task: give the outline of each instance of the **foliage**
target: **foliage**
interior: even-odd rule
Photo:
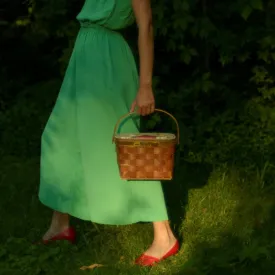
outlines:
[[[183,1],[170,1],[170,6],[164,1],[155,1],[156,35],[161,42],[162,48],[158,48],[157,71],[159,81],[157,99],[160,105],[172,111],[180,121],[182,133],[182,143],[185,148],[185,157],[194,161],[204,161],[217,163],[221,161],[229,161],[229,157],[236,156],[233,160],[246,165],[251,164],[251,157],[256,165],[264,165],[265,158],[273,157],[274,135],[273,87],[274,75],[273,57],[274,47],[274,23],[271,18],[274,18],[275,4],[271,1],[225,1],[218,3],[213,3],[206,1]],[[164,60],[163,56],[169,57]]]
[[[154,269],[155,274],[212,274],[274,274],[274,259],[274,181],[275,115],[274,111],[275,11],[275,2],[271,0],[226,0],[222,1],[202,0],[153,0],[156,51],[155,84],[157,106],[169,111],[178,119],[181,132],[181,156],[180,179],[170,186],[183,188],[177,192],[173,189],[173,202],[178,201],[188,206],[186,213],[177,213],[181,218],[186,215],[186,220],[180,221],[185,240],[184,253]],[[31,246],[22,237],[25,233],[31,239],[42,233],[36,229],[45,227],[47,211],[38,204],[36,197],[39,165],[40,137],[56,98],[61,81],[72,50],[79,25],[74,18],[84,1],[47,0],[7,1],[0,22],[0,144],[0,188],[2,196],[0,200],[0,222],[6,225],[1,227],[0,270],[7,274],[65,274],[76,274],[76,266],[88,264],[90,260],[101,263],[110,261],[110,254],[115,263],[108,269],[96,274],[145,274],[136,270],[130,264],[136,255],[147,247],[141,239],[150,242],[151,232],[145,224],[120,228],[99,226],[100,234],[89,226],[79,225],[82,231],[80,244],[75,249],[53,247],[49,249]],[[155,115],[145,120],[147,127],[152,130],[170,131],[173,124],[162,116]],[[198,190],[195,186],[202,174],[202,169],[198,168],[192,177],[187,176],[191,170],[188,165],[199,167],[208,164],[215,168],[207,181],[208,175]],[[136,30],[134,26],[124,32],[137,58]],[[189,190],[189,197],[182,201]],[[16,192],[21,185],[21,192]]]
[[[1,143],[6,145],[0,148],[0,155],[7,151],[10,155],[25,156],[37,156],[40,151],[40,140],[43,129],[48,119],[48,112],[52,109],[55,102],[54,98],[57,96],[60,80],[54,80],[44,83],[43,82],[21,91],[17,97],[17,101],[13,105],[1,114],[0,111],[0,133]]]
[[[273,163],[274,155],[274,89],[275,5],[273,1],[253,0],[242,1],[240,0],[216,2],[204,0],[200,1],[182,0],[162,1],[152,1],[156,41],[156,57],[155,76],[157,105],[173,113],[179,121],[181,132],[182,157],[191,162],[207,162],[213,164],[224,162],[234,162],[247,168],[263,167],[267,161]],[[7,54],[1,57],[6,65],[1,70],[1,79],[7,79],[7,75],[14,75],[10,82],[2,81],[4,85],[1,91],[1,109],[13,102],[14,97],[26,84],[61,76],[64,72],[73,47],[75,37],[79,26],[74,18],[84,1],[41,1],[29,0],[27,8],[21,8],[6,31],[1,34]],[[20,39],[19,45],[28,55],[21,56],[20,66],[10,64],[8,60],[18,45],[12,45],[10,52],[8,48],[15,37]],[[146,125],[151,129],[171,130],[171,123],[155,115]],[[126,35],[131,45],[136,45],[135,26]],[[23,75],[17,72],[23,71],[20,67],[28,63],[30,65]]]
[[[0,274],[7,275],[61,275],[65,274],[72,275],[84,274],[80,267],[92,264],[103,264],[102,268],[91,271],[96,274],[103,275],[139,275],[151,273],[158,275],[204,275],[233,274],[240,275],[263,274],[270,275],[274,274],[275,260],[274,226],[275,208],[273,195],[274,191],[274,182],[271,189],[266,186],[261,177],[255,173],[247,177],[242,177],[236,168],[227,166],[204,173],[199,180],[198,171],[202,174],[203,169],[185,163],[181,168],[177,181],[167,185],[171,193],[171,197],[167,199],[169,210],[173,212],[176,217],[180,230],[179,236],[184,238],[183,245],[178,255],[160,264],[149,271],[135,267],[133,263],[134,258],[147,248],[152,240],[152,224],[137,224],[125,226],[109,226],[99,225],[95,228],[89,223],[72,220],[73,224],[77,229],[79,238],[76,245],[72,246],[62,242],[46,246],[42,245],[32,245],[31,242],[38,240],[48,224],[51,212],[37,200],[37,190],[39,157],[6,156],[0,159],[1,172],[0,177],[0,222],[1,226],[0,243]],[[184,184],[180,185],[184,178]]]

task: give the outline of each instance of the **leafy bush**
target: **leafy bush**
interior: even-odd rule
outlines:
[[[170,111],[179,121],[181,132],[181,154],[188,162],[204,162],[215,164],[226,162],[234,162],[242,166],[251,168],[262,167],[268,162],[273,164],[274,156],[274,93],[275,3],[270,0],[225,1],[219,2],[181,0],[163,1],[152,1],[154,17],[156,52],[155,83],[157,106]],[[25,44],[31,52],[35,48],[41,67],[49,68],[45,71],[36,69],[34,59],[28,60],[30,74],[27,81],[22,80],[14,86],[12,81],[7,88],[0,92],[6,96],[10,86],[16,87],[10,95],[18,94],[24,85],[58,76],[62,77],[72,50],[79,25],[74,18],[84,1],[40,1],[30,0],[27,12],[23,11],[25,17],[19,16],[10,27],[9,31],[2,34],[3,41],[8,41],[8,37],[15,35],[21,37],[20,47]],[[154,116],[147,121],[147,127],[153,130],[171,131],[171,122],[157,116]],[[136,29],[134,25],[125,34],[136,55]],[[10,64],[5,63],[6,72],[12,76]],[[11,99],[7,101],[3,95],[4,100],[0,105],[14,104]],[[32,68],[41,73],[31,76]],[[1,76],[6,78],[3,69]],[[46,109],[47,116],[51,109]],[[10,51],[6,57],[12,56]]]
[[[49,113],[53,107],[60,85],[60,81],[57,80],[44,83],[40,83],[26,90],[22,91],[15,104],[10,108],[0,114],[0,142],[2,145],[0,151],[0,155],[5,153],[10,155],[25,156],[31,157],[32,156],[36,156],[40,154],[40,138],[44,127],[47,121]]]

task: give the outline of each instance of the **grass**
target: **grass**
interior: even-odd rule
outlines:
[[[22,141],[8,129],[3,136],[6,145],[0,158],[0,275],[7,275],[70,275],[87,274],[110,275],[140,275],[144,274],[169,275],[214,275],[218,274],[229,275],[238,274],[243,275],[274,274],[275,268],[275,216],[274,181],[265,182],[265,171],[252,173],[248,176],[241,173],[237,167],[222,166],[214,168],[197,164],[179,163],[174,181],[163,184],[164,190],[172,224],[182,242],[180,253],[151,269],[137,267],[133,265],[134,258],[145,250],[152,240],[152,229],[151,224],[142,223],[128,226],[108,226],[98,225],[74,219],[72,221],[78,232],[78,243],[73,246],[63,242],[47,246],[33,246],[32,242],[39,239],[49,224],[51,211],[38,202],[37,194],[39,181],[39,157],[36,153],[40,137],[41,123],[47,116],[31,119],[21,115],[25,112],[20,109],[23,105],[21,100],[7,115],[14,125],[18,125],[20,133],[29,132],[33,126],[33,134]],[[82,265],[103,264],[104,266],[90,271],[79,270]],[[31,106],[35,114],[44,101],[39,99],[37,106]],[[18,150],[12,148],[13,144]],[[35,129],[39,129],[36,134]],[[23,120],[24,124],[19,123]]]
[[[0,274],[6,275],[41,274],[60,274],[74,275],[88,273],[79,269],[81,266],[96,263],[105,265],[90,272],[94,274],[190,274],[261,274],[273,274],[275,269],[274,254],[275,250],[274,234],[274,223],[271,215],[274,210],[274,199],[272,194],[267,192],[257,177],[250,181],[242,180],[238,172],[225,168],[212,171],[205,185],[199,188],[192,189],[193,179],[190,175],[191,167],[186,168],[181,175],[186,180],[178,183],[168,183],[171,192],[166,193],[170,212],[174,212],[173,217],[178,219],[179,235],[185,239],[180,252],[177,256],[162,263],[150,270],[136,267],[132,263],[135,257],[149,245],[152,238],[151,224],[138,224],[127,226],[104,226],[73,220],[80,235],[76,246],[61,243],[48,246],[34,246],[30,243],[39,238],[49,223],[51,212],[40,204],[37,198],[37,191],[39,179],[39,163],[38,158],[22,158],[5,156],[1,161],[0,192],[1,190],[0,209],[1,235],[0,240]],[[188,199],[185,193],[179,193],[180,188],[184,192],[189,190]],[[181,210],[173,208],[181,204]],[[178,192],[172,197],[173,190]],[[184,198],[174,203],[180,197]]]

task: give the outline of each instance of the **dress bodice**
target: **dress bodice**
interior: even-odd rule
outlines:
[[[89,22],[97,24],[108,28],[113,30],[122,29],[126,27],[134,22],[134,17],[131,0],[86,0],[82,9],[76,18],[81,22]]]

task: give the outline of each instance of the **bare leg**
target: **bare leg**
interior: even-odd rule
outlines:
[[[153,242],[151,246],[145,253],[147,255],[154,256],[152,257],[160,258],[163,256],[175,245],[176,239],[171,229],[170,225],[168,221],[162,221],[160,222],[153,222],[154,232],[154,238]]]
[[[43,240],[47,240],[58,234],[62,232],[69,227],[69,215],[67,214],[55,211],[54,210],[50,227],[43,237]]]

